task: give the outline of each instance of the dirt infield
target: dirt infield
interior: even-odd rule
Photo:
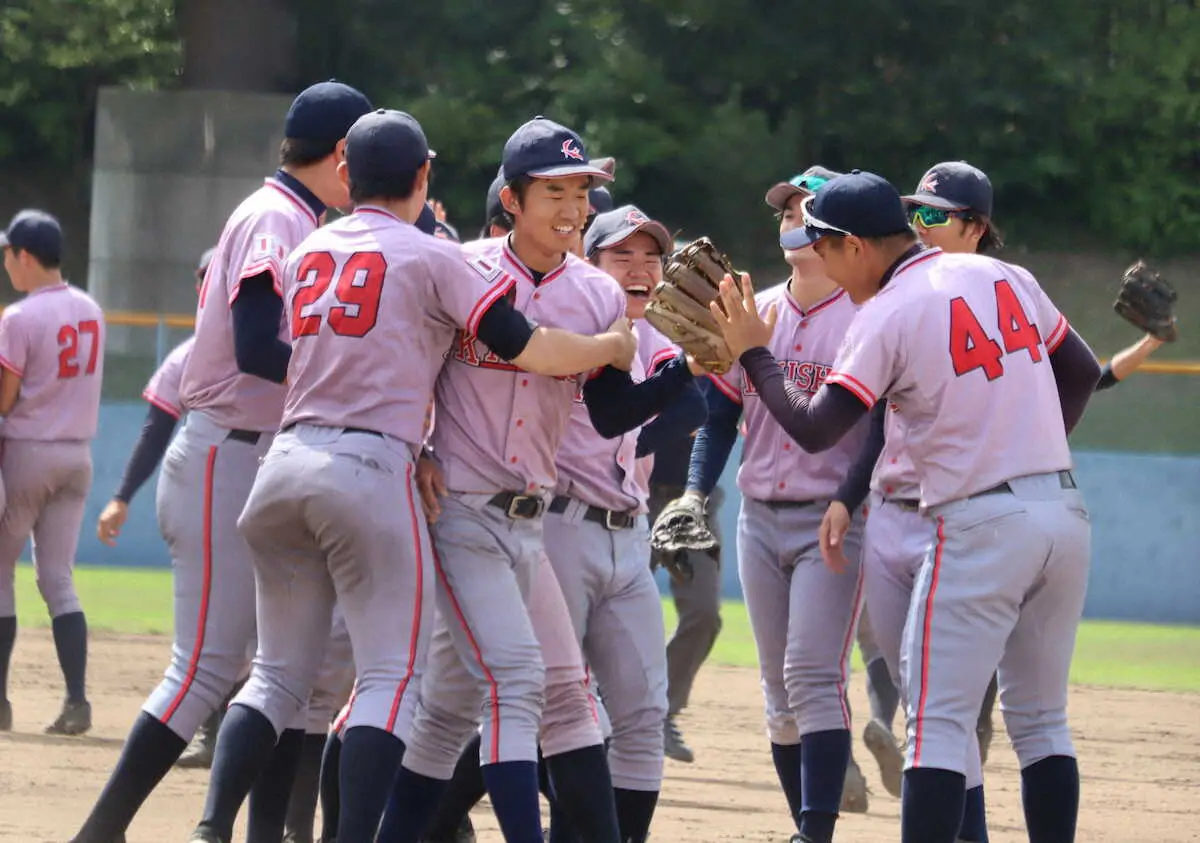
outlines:
[[[49,633],[39,630],[20,633],[10,683],[16,731],[0,736],[0,842],[65,843],[77,829],[116,759],[125,734],[147,691],[156,683],[170,650],[163,638],[99,637],[93,642],[90,676],[96,727],[90,735],[75,739],[43,737],[39,729],[57,712],[61,683]],[[1072,696],[1072,714],[1085,781],[1078,839],[1082,843],[1149,841],[1160,843],[1200,840],[1200,695],[1079,688]],[[791,832],[763,735],[757,676],[750,670],[712,667],[703,670],[691,707],[680,722],[698,757],[693,766],[668,762],[668,778],[654,828],[655,841],[694,843],[737,841],[784,842]],[[207,772],[174,770],[148,802],[132,828],[128,843],[182,843],[196,820],[202,803]],[[1025,840],[1019,802],[1019,778],[1012,753],[999,741],[988,768],[991,839],[996,843]],[[883,791],[869,756],[858,742],[854,750],[874,790],[868,815],[846,816],[839,825],[839,840],[872,843],[898,840],[898,803]],[[492,815],[484,808],[475,813],[481,843],[501,843]],[[852,702],[858,712],[866,709],[860,674],[854,684]]]

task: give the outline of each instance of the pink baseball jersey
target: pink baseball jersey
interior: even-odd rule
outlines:
[[[424,437],[434,384],[457,329],[474,335],[483,313],[513,285],[498,268],[479,261],[466,262],[458,243],[428,236],[384,209],[366,206],[308,236],[288,259],[283,275],[293,346],[282,426],[298,423],[371,429],[419,446]]]
[[[79,441],[92,439],[96,434],[102,383],[106,326],[102,310],[87,293],[64,282],[37,290],[5,308],[0,320],[0,364],[21,379],[17,401],[3,423],[3,437],[7,439],[45,441]]]
[[[552,378],[528,373],[496,356],[469,331],[459,331],[436,385],[437,417],[430,440],[443,466],[447,487],[462,492],[514,491],[531,493],[556,487],[555,456],[565,433],[576,391],[588,372],[570,378]],[[508,281],[514,306],[539,326],[558,328],[586,335],[604,332],[625,313],[625,296],[619,285],[607,274],[571,254],[535,286],[532,274],[509,248],[506,237],[472,242],[461,247],[468,260],[484,276],[497,272]]]
[[[818,454],[807,453],[784,431],[765,406],[737,362],[726,375],[710,377],[719,391],[743,406],[745,442],[737,480],[739,490],[748,497],[759,500],[805,501],[833,498],[849,466],[860,451],[868,432],[869,420],[863,419],[833,448]],[[778,318],[769,347],[792,385],[814,395],[824,382],[849,327],[859,309],[841,289],[804,311],[789,293],[786,282],[757,295],[759,311],[764,314],[773,303],[777,306]]]
[[[905,433],[904,418],[896,404],[889,401],[884,424],[885,442],[872,475],[871,488],[887,499],[918,500],[920,496],[920,480],[905,444]]]
[[[214,253],[199,296],[194,347],[185,367],[181,385],[182,407],[203,412],[221,427],[271,432],[278,429],[286,391],[283,385],[240,372],[235,358],[232,307],[243,280],[267,272],[272,277],[276,291],[282,295],[283,268],[289,254],[320,223],[310,207],[288,187],[269,177],[263,186],[239,205],[227,222]],[[281,319],[279,339],[287,341],[287,318]]]
[[[177,419],[181,417],[183,410],[180,394],[180,385],[184,369],[194,342],[194,337],[189,337],[171,351],[157,370],[153,374],[143,392],[143,399]]]
[[[591,505],[614,511],[645,512],[649,489],[648,481],[653,462],[646,466],[636,455],[636,447],[641,428],[637,428],[614,439],[605,439],[598,434],[592,424],[580,388],[576,394],[568,426],[557,455],[558,482],[555,494],[568,495]],[[634,382],[641,382],[659,366],[676,357],[681,351],[644,320],[636,320],[634,327],[638,340],[638,351],[631,373]]]
[[[922,504],[932,506],[972,495],[1014,477],[1070,469],[1071,461],[1055,379],[1048,357],[1070,331],[1066,320],[1026,270],[982,255],[945,254],[934,248],[920,253],[899,266],[888,284],[864,306],[847,336],[828,382],[842,385],[870,406],[885,395],[897,405],[905,428],[903,437],[920,480]]]

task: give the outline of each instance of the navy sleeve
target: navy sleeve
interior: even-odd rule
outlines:
[[[687,479],[687,490],[698,491],[707,497],[715,487],[727,463],[738,435],[738,425],[742,412],[742,406],[717,389],[709,387],[706,391],[708,410],[707,422],[697,432],[692,450]]]
[[[512,361],[524,351],[533,335],[535,327],[524,315],[514,308],[508,297],[501,297],[491,304],[480,320],[477,331],[478,338],[496,354],[506,361]]]
[[[1101,373],[1100,365],[1089,347],[1074,330],[1070,330],[1064,339],[1049,357],[1054,373],[1059,394],[1065,429],[1069,435],[1082,417],[1088,401],[1095,392]]]
[[[615,438],[642,425],[651,417],[660,413],[681,395],[694,379],[684,358],[680,356],[664,366],[641,383],[635,384],[629,373],[607,366],[584,385],[583,396],[593,425],[603,438]]]
[[[1101,391],[1110,388],[1120,382],[1115,376],[1111,363],[1107,363],[1102,366],[1100,377],[1094,391]]]
[[[675,400],[655,418],[643,427],[638,437],[636,456],[640,457],[657,452],[662,448],[681,439],[690,439],[692,433],[705,423],[707,416],[707,405],[698,383],[693,379],[683,390]]]
[[[140,488],[152,474],[162,458],[169,444],[176,425],[176,417],[156,406],[151,405],[134,448],[127,463],[122,481],[113,499],[128,504]]]
[[[289,344],[278,339],[279,328],[283,315],[283,301],[275,290],[271,275],[265,272],[243,280],[232,306],[235,358],[240,371],[281,385],[286,378],[291,349]]]
[[[886,414],[887,402],[882,400],[872,409],[868,436],[861,451],[851,466],[835,495],[835,499],[844,504],[849,511],[853,512],[863,503],[869,491],[871,477],[885,442],[884,423]]]
[[[747,378],[753,383],[766,407],[791,438],[810,454],[829,449],[839,441],[869,409],[849,390],[836,384],[824,384],[813,397],[788,382],[774,357],[766,348],[758,347],[745,352],[740,360]]]

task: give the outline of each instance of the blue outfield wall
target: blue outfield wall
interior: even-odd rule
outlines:
[[[1077,476],[1091,510],[1093,529],[1093,564],[1085,612],[1088,617],[1152,622],[1200,624],[1200,456],[1188,456],[1098,452],[1076,452]],[[124,465],[145,416],[145,404],[113,403],[101,408],[100,434],[93,447],[95,479],[87,507],[78,556],[88,564],[106,565],[169,566],[169,558],[157,526],[154,501],[156,476],[149,481],[132,503],[129,521],[116,549],[100,544],[95,535],[96,519],[120,480]],[[723,587],[726,597],[740,598],[734,543],[739,496],[733,482],[738,455],[737,451],[721,481],[728,494],[718,516],[726,541]]]

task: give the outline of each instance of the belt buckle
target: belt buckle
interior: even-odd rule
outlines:
[[[609,510],[605,510],[604,526],[610,531],[615,531],[628,528],[630,525],[630,517],[628,513]]]
[[[509,518],[515,520],[532,520],[537,518],[542,515],[545,507],[545,501],[539,497],[524,495],[515,495],[510,501],[506,511]],[[526,514],[521,511],[522,506],[528,502],[533,502],[534,508],[532,513]]]

